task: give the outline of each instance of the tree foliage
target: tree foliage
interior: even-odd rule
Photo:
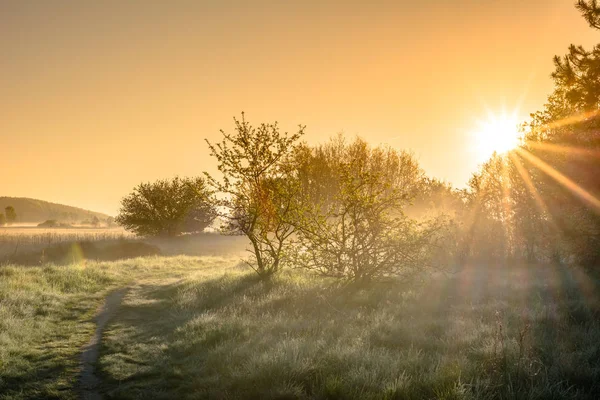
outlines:
[[[4,214],[2,213],[0,213],[0,226],[2,226],[6,225],[6,218]]]
[[[552,74],[554,89],[543,109],[533,114],[530,122],[523,126],[525,141],[520,147],[504,156],[494,155],[473,177],[470,183],[469,197],[472,217],[465,232],[465,241],[471,243],[471,250],[481,252],[485,247],[482,242],[488,243],[497,256],[520,257],[532,261],[565,260],[576,259],[582,264],[593,265],[600,261],[600,185],[597,175],[600,165],[600,44],[589,51],[580,46],[571,45],[566,56],[554,58],[555,69]],[[598,28],[599,7],[596,1],[579,1],[577,7],[591,26]]]
[[[142,183],[135,188],[132,193],[122,199],[120,212],[115,221],[122,226],[142,236],[173,236],[184,233],[202,232],[213,221],[217,214],[214,200],[205,180],[201,177],[193,178],[182,178],[176,177],[170,180],[161,180],[151,183]]]
[[[339,136],[327,145],[314,148],[312,152],[302,154],[303,163],[299,165],[299,176],[303,186],[304,206],[296,222],[297,227],[295,261],[297,266],[315,271],[323,275],[355,281],[362,281],[387,277],[410,276],[427,266],[432,254],[431,250],[443,225],[440,219],[420,223],[406,216],[404,209],[415,196],[422,184],[423,172],[410,154],[387,148],[371,148],[364,140],[358,139],[348,145]]]
[[[252,260],[248,262],[260,276],[268,276],[280,270],[288,255],[289,240],[294,231],[294,225],[290,222],[297,207],[298,184],[293,175],[293,168],[291,156],[295,151],[299,139],[304,133],[304,127],[300,126],[295,134],[281,133],[277,123],[270,124],[264,123],[255,128],[247,121],[243,112],[241,119],[234,118],[235,132],[231,134],[221,130],[223,141],[213,144],[207,141],[212,156],[216,158],[223,179],[219,180],[207,174],[208,180],[213,187],[225,196],[219,203],[225,211],[221,215],[227,222],[224,230],[231,234],[242,234],[248,237],[251,244]]]
[[[576,7],[582,14],[585,19],[592,28],[600,29],[600,5],[597,0],[578,0],[576,6]]]
[[[5,209],[5,213],[6,223],[10,225],[11,224],[17,221],[17,214],[13,206],[7,206]]]
[[[600,261],[600,202],[600,187],[596,171],[600,170],[600,138],[598,134],[600,126],[600,43],[589,52],[580,46],[570,46],[568,54],[563,57],[555,57],[555,70],[552,76],[555,86],[544,109],[534,115],[527,134],[528,142],[524,147],[525,163],[527,172],[543,205],[544,218],[539,220],[538,231],[547,233],[559,246],[552,252],[574,255],[583,263],[590,264]],[[577,7],[591,26],[598,28],[600,9],[596,1],[579,1]]]

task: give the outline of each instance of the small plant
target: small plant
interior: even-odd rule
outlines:
[[[539,374],[543,364],[534,358],[530,344],[528,343],[531,327],[528,322],[524,322],[518,329],[514,342],[510,340],[506,327],[503,321],[503,316],[501,312],[496,311],[495,316],[496,320],[495,324],[496,328],[494,333],[491,366],[491,371],[500,388],[505,392],[507,397],[514,397],[514,393],[522,391],[523,387],[527,387],[533,385],[533,381]],[[511,344],[516,342],[516,349]]]

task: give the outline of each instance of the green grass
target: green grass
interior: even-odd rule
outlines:
[[[138,286],[128,294],[118,315],[106,332],[99,366],[106,398],[201,399],[485,399],[597,399],[600,395],[600,307],[597,282],[580,271],[554,267],[513,269],[468,268],[452,278],[440,277],[423,285],[410,287],[397,284],[345,287],[301,273],[286,273],[271,282],[260,282],[252,273],[219,259],[213,259],[192,277],[178,282],[156,281]]]
[[[184,257],[163,258],[151,257],[108,263],[85,262],[68,266],[44,266],[36,267],[0,266],[0,399],[17,399],[40,398],[72,399],[77,397],[74,388],[78,372],[79,356],[83,345],[89,341],[95,327],[92,319],[108,291],[141,279],[170,279],[187,275],[195,268],[202,268],[203,262],[196,258]]]
[[[237,265],[236,257],[142,257],[121,262],[90,262],[67,266],[0,267],[0,399],[77,399],[75,386],[81,349],[95,331],[92,318],[107,292],[118,287],[131,287],[119,311],[105,331],[98,368],[102,393],[110,399],[459,399],[600,399],[600,305],[598,281],[580,270],[555,267],[501,268],[468,267],[452,277],[437,276],[418,285],[376,284],[360,287],[347,287],[300,272],[287,272],[268,282],[259,281],[253,272]]]

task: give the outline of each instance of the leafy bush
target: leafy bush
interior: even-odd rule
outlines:
[[[408,153],[398,153],[390,149],[371,149],[360,139],[349,145],[341,144],[328,174],[334,184],[328,187],[329,194],[316,199],[309,193],[304,210],[296,222],[297,232],[295,262],[298,266],[316,271],[323,275],[357,281],[395,276],[409,277],[429,265],[432,245],[438,241],[445,223],[444,218],[420,222],[409,218],[404,213],[404,207],[409,204],[420,181],[420,170],[415,160]]]
[[[141,236],[174,236],[184,233],[190,233],[201,232],[212,223],[217,214],[214,199],[203,178],[182,178],[176,177],[171,180],[159,180],[153,183],[143,183],[136,187],[133,192],[122,200],[120,212],[115,221],[127,229]]]

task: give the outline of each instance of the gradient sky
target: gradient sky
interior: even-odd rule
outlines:
[[[108,1],[0,0],[0,195],[33,197],[115,214],[121,198],[140,182],[181,175],[195,175],[216,169],[203,139],[218,140],[219,129],[232,130],[232,117],[244,110],[250,122],[277,121],[289,131],[299,124],[307,125],[306,140],[315,144],[338,132],[361,136],[375,144],[385,143],[394,147],[412,149],[428,173],[463,187],[480,160],[473,151],[472,131],[487,109],[497,113],[517,107],[522,118],[541,108],[551,90],[552,55],[565,53],[570,42],[587,46],[600,42],[598,33],[588,28],[573,6],[574,0],[557,0],[289,1]]]

